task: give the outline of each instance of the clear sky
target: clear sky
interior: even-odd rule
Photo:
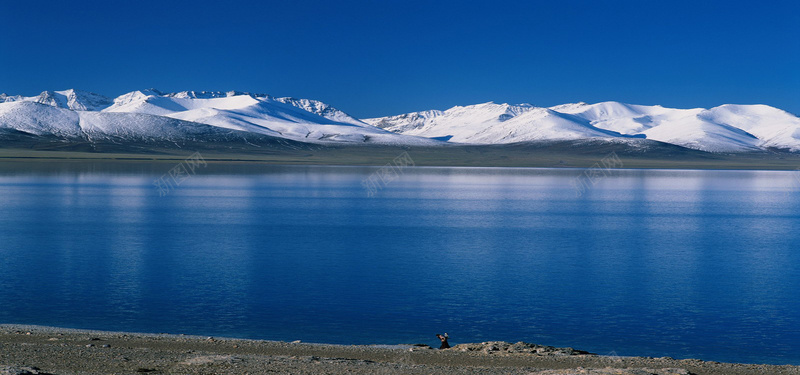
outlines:
[[[609,100],[683,108],[710,107],[726,103],[769,104],[800,115],[800,1],[487,1],[212,1],[0,1],[0,93],[34,95],[42,91],[76,88],[111,96],[151,87],[166,91],[203,90],[225,91],[236,90],[322,100],[361,118],[493,101],[547,106],[576,101],[596,102]]]

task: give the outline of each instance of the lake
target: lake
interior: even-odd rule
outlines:
[[[121,331],[182,333],[212,336],[350,344],[439,343],[433,334],[449,332],[452,343],[504,340],[572,347],[597,353],[800,365],[800,182],[796,172],[736,171],[613,170],[578,191],[573,183],[587,171],[576,169],[405,168],[369,192],[362,183],[378,170],[370,167],[261,166],[240,174],[201,168],[168,191],[159,191],[153,182],[172,167],[166,164],[135,172],[19,172],[0,174],[0,322]]]

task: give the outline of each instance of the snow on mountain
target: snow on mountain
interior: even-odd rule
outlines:
[[[745,131],[759,139],[758,145],[759,147],[788,149],[793,152],[800,151],[800,118],[780,109],[764,105],[733,105],[727,104],[710,109],[701,112],[698,117],[714,123],[725,124]]]
[[[183,123],[205,124],[225,132],[235,130],[307,142],[324,143],[330,142],[434,145],[442,142],[429,139],[397,134],[370,126],[325,103],[312,100],[288,98],[273,98],[268,95],[237,92],[203,92],[187,91],[176,93],[165,93],[150,89],[131,92],[111,100],[95,94],[73,90],[45,92],[36,97],[0,96],[0,128],[12,129],[36,135],[51,135],[64,138],[97,137],[146,137],[149,131],[154,139],[171,139],[178,137],[191,127]],[[176,124],[183,124],[181,132],[176,130]]]
[[[507,127],[509,135],[503,138],[499,143],[540,140],[567,140],[589,138],[627,138],[622,134],[617,132],[596,127],[589,122],[578,117],[544,108],[537,108],[503,123],[500,127]],[[520,127],[522,131],[517,130]]]
[[[418,112],[380,118],[363,119],[364,122],[376,127],[400,133],[420,128],[426,125],[432,118],[443,115],[444,111],[434,110]]]
[[[535,107],[528,104],[512,105],[489,102],[470,106],[457,106],[445,111],[431,111],[414,113],[384,118],[368,119],[364,122],[392,131],[407,134],[447,140],[451,142],[487,144],[550,140],[565,140],[600,137],[621,137],[621,134],[592,126],[589,122],[578,117],[544,108]]]
[[[745,131],[730,124],[719,123],[705,119],[701,115],[705,110],[700,108],[692,109],[676,109],[654,106],[633,105],[615,102],[604,102],[595,104],[584,104],[558,107],[561,112],[575,115],[588,121],[594,126],[628,135],[643,135],[650,139],[705,151],[716,152],[727,152],[750,151],[758,149],[758,139]]]
[[[80,137],[82,133],[79,125],[79,116],[78,112],[70,110],[39,103],[34,101],[22,100],[17,101],[0,103],[0,128],[12,129],[35,135],[53,135],[64,138],[76,138]]]
[[[98,94],[77,90],[72,89],[63,91],[45,91],[39,95],[37,102],[48,105],[80,111],[97,111],[109,106],[112,102],[110,98]]]
[[[592,104],[570,103],[546,108],[523,104],[517,105],[489,103],[454,107],[444,111],[434,110],[360,120],[321,101],[231,91],[225,92],[189,91],[166,93],[150,89],[130,92],[113,99],[80,90],[46,91],[34,97],[0,94],[0,129],[9,129],[35,135],[48,135],[68,139],[125,138],[170,140],[207,134],[231,134],[236,131],[317,143],[367,143],[417,145],[438,145],[443,143],[486,144],[566,140],[597,140],[605,142],[632,142],[632,138],[644,138],[709,152],[743,152],[774,148],[800,152],[800,118],[782,110],[764,105],[724,105],[709,109],[680,109],[609,102]]]
[[[221,129],[211,126],[164,117],[145,114],[111,113],[92,111],[75,111],[30,101],[18,101],[12,102],[0,103],[0,129],[10,129],[40,136],[53,136],[67,140],[96,140],[177,141],[210,135],[229,134],[229,130]]]
[[[0,103],[10,102],[19,101],[23,99],[23,97],[19,95],[15,95],[11,96],[4,93],[0,93]]]
[[[579,103],[562,105],[550,108],[553,110],[561,113],[572,114],[588,121],[593,125],[599,128],[618,132],[624,134],[637,134],[653,126],[653,117],[663,115],[663,107],[657,106],[651,107],[625,104],[616,102],[605,102],[601,103],[593,104]]]
[[[615,102],[564,104],[548,108],[539,108],[526,104],[522,105],[496,104],[492,102],[465,107],[457,106],[445,111],[430,111],[363,120],[371,125],[399,133],[444,139],[452,142],[493,144],[531,141],[591,138],[609,139],[623,137],[640,137],[710,152],[740,152],[757,150],[767,147],[781,148],[796,151],[800,150],[800,119],[788,113],[772,107],[760,105],[754,106],[725,105],[708,110],[700,108],[690,109],[675,109],[658,106],[633,105]]]
[[[155,90],[133,91],[114,100],[114,104],[103,112],[145,113],[206,124],[224,128],[282,137],[305,142],[329,142],[415,144],[434,144],[436,141],[423,138],[400,135],[370,126],[335,108],[319,101],[289,98],[274,98],[270,96],[235,92],[222,93],[214,92],[184,92],[173,94],[164,94]]]
[[[104,110],[108,112],[130,112],[162,115],[197,109],[238,109],[253,105],[260,101],[272,101],[290,105],[336,122],[347,123],[363,126],[365,123],[325,103],[319,101],[306,99],[298,99],[290,97],[273,98],[266,94],[256,94],[234,91],[225,92],[187,91],[176,93],[163,93],[154,89],[148,89],[125,94],[114,100],[114,105]]]
[[[102,111],[107,112],[140,113],[162,116],[199,109],[233,109],[242,108],[257,103],[258,96],[232,92],[228,93],[208,92],[185,92],[165,94],[153,89],[134,91],[120,96],[114,100],[114,104]]]
[[[283,97],[281,98],[275,98],[276,101],[294,106],[326,118],[335,122],[346,123],[362,126],[367,125],[362,121],[353,117],[346,113],[325,103],[319,101],[306,99],[298,99],[290,97]]]
[[[733,152],[754,151],[758,150],[759,139],[745,131],[736,127],[705,120],[695,115],[678,121],[666,122],[642,132],[649,139],[656,140],[698,150],[713,152]]]
[[[59,108],[70,109],[78,111],[98,111],[112,104],[111,99],[101,95],[89,92],[78,90],[71,89],[62,91],[45,91],[38,95],[33,97],[11,96],[4,94],[0,94],[0,103],[8,102],[21,101],[35,102]]]

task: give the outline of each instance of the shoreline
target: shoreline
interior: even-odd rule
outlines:
[[[182,161],[182,157],[156,157],[152,158],[98,157],[94,158],[72,157],[7,157],[0,155],[0,175],[24,173],[48,173],[93,172],[106,173],[147,172],[158,173]],[[225,175],[254,174],[260,173],[264,168],[281,167],[340,168],[379,168],[385,165],[376,163],[352,163],[327,161],[307,162],[292,160],[268,160],[246,159],[206,158],[202,171],[206,174],[221,174]],[[800,160],[795,164],[776,164],[766,165],[684,164],[630,163],[611,169],[613,171],[634,171],[638,170],[659,171],[708,171],[795,172],[800,171]],[[408,168],[427,169],[476,169],[499,170],[558,170],[580,172],[595,168],[591,165],[551,165],[541,164],[519,165],[509,165],[486,163],[477,163],[473,165],[420,163]]]
[[[384,166],[406,152],[410,165],[424,167],[489,167],[512,168],[572,168],[583,169],[595,167],[605,158],[613,154],[618,162],[613,168],[636,169],[708,170],[797,170],[800,166],[800,153],[780,152],[726,153],[712,153],[680,148],[662,147],[649,151],[612,144],[576,146],[568,143],[549,143],[544,144],[474,145],[452,145],[444,147],[358,146],[330,146],[308,149],[291,149],[270,147],[258,148],[210,148],[206,145],[187,145],[183,148],[143,148],[134,150],[111,148],[107,149],[87,150],[53,147],[49,148],[9,146],[0,147],[0,172],[29,169],[42,169],[41,164],[49,164],[48,169],[129,168],[138,164],[163,165],[180,162],[196,151],[209,166],[234,170],[270,165],[347,166]]]
[[[572,349],[521,343],[488,342],[477,344],[460,344],[445,350],[432,349],[412,344],[384,345],[341,345],[209,337],[189,335],[118,332],[25,325],[1,324],[0,329],[0,374],[110,374],[114,373],[193,374],[286,373],[309,374],[321,373],[338,374],[503,374],[562,375],[575,374],[602,375],[640,375],[644,374],[667,375],[739,375],[800,374],[800,366],[723,363],[690,359],[603,356]]]

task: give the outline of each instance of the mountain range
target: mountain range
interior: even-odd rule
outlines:
[[[442,146],[456,144],[475,144],[486,145],[589,140],[595,142],[629,143],[639,145],[653,141],[713,153],[757,152],[767,150],[800,151],[800,118],[783,110],[765,105],[723,105],[712,108],[679,109],[608,102],[592,104],[572,103],[549,107],[488,103],[454,107],[444,111],[432,110],[377,118],[359,119],[321,101],[238,92],[190,92],[166,93],[150,89],[130,92],[113,99],[81,90],[47,91],[32,97],[0,95],[0,140],[15,136],[39,137],[66,142],[111,142],[121,144],[128,142],[165,142],[179,145],[183,142],[216,142],[222,140],[238,140],[249,143],[276,140],[333,145],[375,144],[410,146]]]

